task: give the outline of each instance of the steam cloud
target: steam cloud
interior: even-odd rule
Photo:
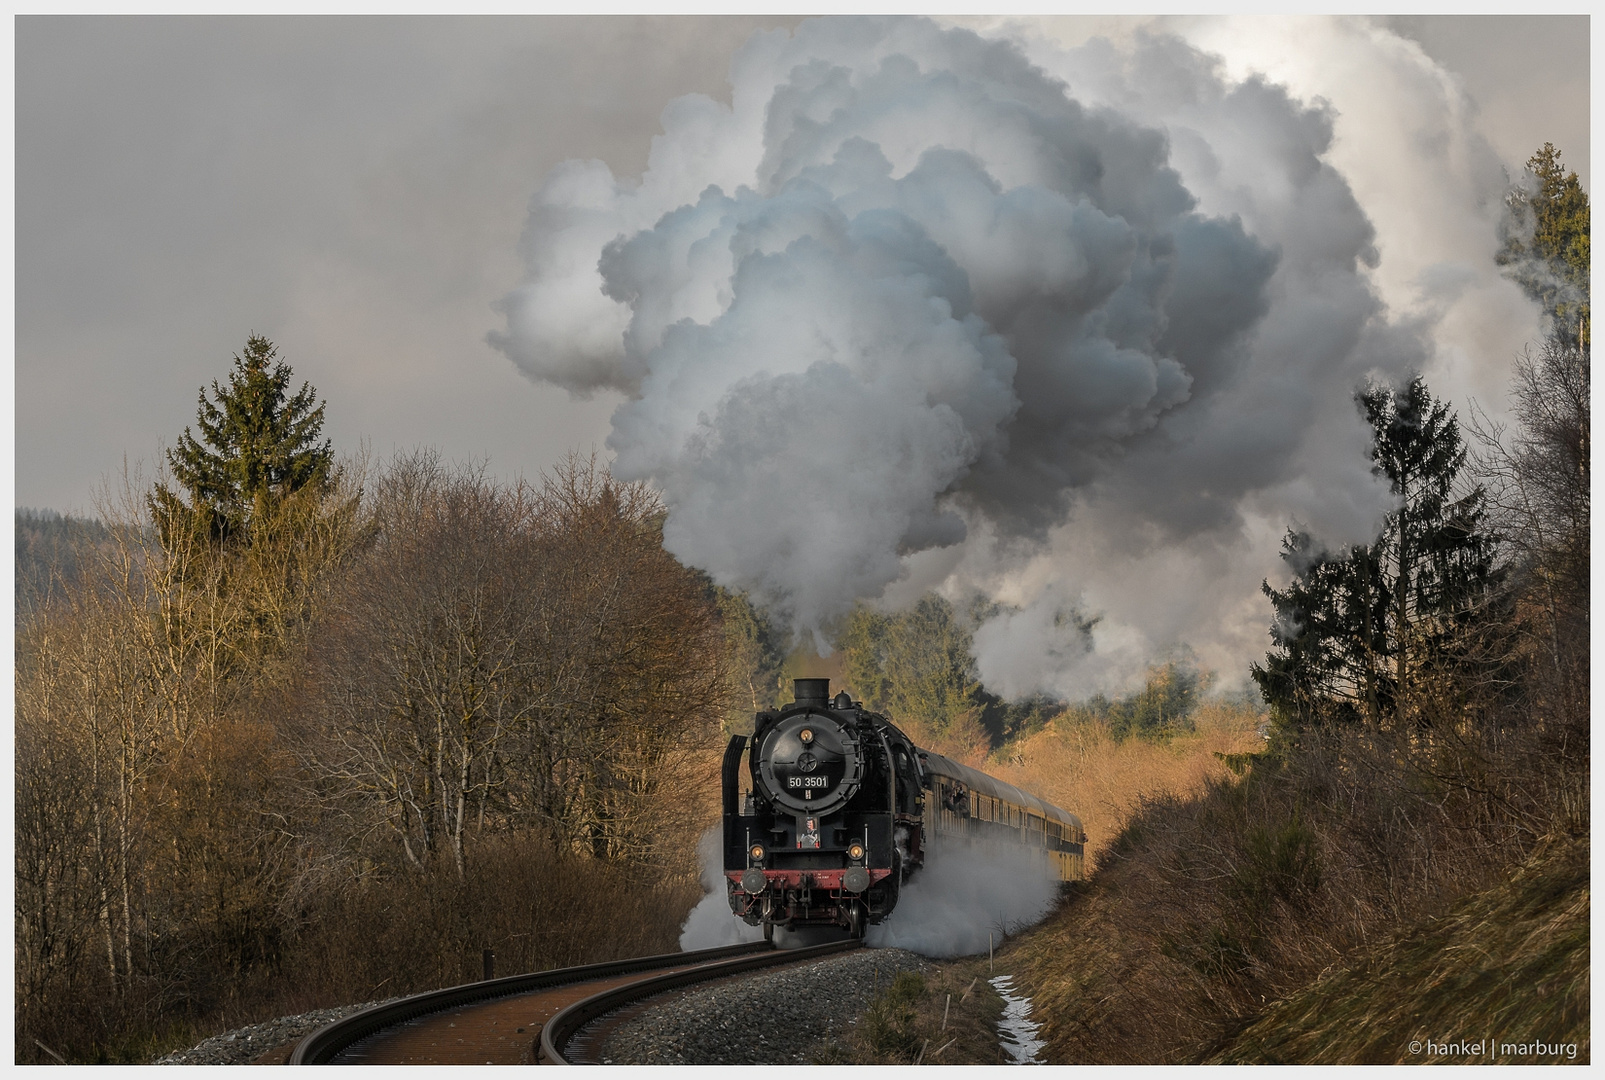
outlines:
[[[639,184],[616,178],[602,162],[566,162],[536,194],[523,244],[529,279],[501,303],[508,327],[490,339],[529,375],[582,393],[622,392],[608,441],[619,477],[652,481],[670,505],[664,542],[677,556],[815,634],[862,597],[891,600],[926,587],[985,592],[1014,606],[976,635],[982,677],[1000,693],[1086,692],[1130,680],[1156,648],[1189,639],[1207,664],[1237,667],[1263,645],[1265,618],[1256,594],[1289,517],[1335,545],[1365,538],[1388,503],[1365,465],[1366,438],[1350,397],[1364,377],[1430,369],[1438,357],[1430,332],[1471,286],[1443,268],[1409,318],[1389,315],[1377,232],[1334,159],[1334,112],[1168,35],[1139,35],[1122,49],[1100,39],[1070,50],[1012,25],[989,37],[919,19],[823,19],[753,38],[732,61],[730,107],[695,94],[670,103]],[[1463,202],[1487,187],[1486,146]]]
[[[990,939],[1000,943],[1005,933],[1013,933],[1042,919],[1058,896],[1058,883],[1048,875],[1045,864],[1025,849],[995,845],[943,842],[934,835],[924,866],[903,887],[897,906],[883,923],[867,928],[866,943],[878,947],[898,947],[933,957],[972,955],[987,951]]]
[[[715,827],[704,833],[698,843],[698,854],[705,895],[692,910],[683,926],[679,944],[682,951],[692,951],[763,940],[762,928],[751,926],[734,916],[729,906],[726,879],[723,874],[722,827]]]
[[[1000,942],[1004,934],[1034,923],[1046,914],[1056,897],[1058,887],[1041,862],[1022,849],[946,843],[933,836],[924,867],[904,886],[895,909],[885,922],[869,928],[865,939],[870,946],[899,947],[933,957],[969,955],[987,951],[990,933]],[[705,832],[697,846],[706,894],[693,909],[682,929],[680,949],[688,951],[761,940],[762,930],[735,918],[729,909],[718,828]]]

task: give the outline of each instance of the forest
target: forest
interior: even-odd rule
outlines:
[[[749,602],[675,560],[661,543],[666,509],[652,489],[616,480],[595,456],[570,455],[533,480],[507,481],[425,450],[383,461],[337,452],[323,434],[326,407],[265,338],[253,333],[151,476],[130,469],[104,486],[91,519],[17,510],[15,704],[15,1057],[18,1062],[141,1062],[219,1030],[312,1008],[371,1000],[476,979],[487,948],[504,974],[674,948],[683,916],[700,896],[696,840],[716,816],[718,752],[815,659]],[[1290,584],[1265,587],[1271,650],[1253,672],[1255,695],[1224,699],[1183,648],[1156,659],[1145,686],[1113,699],[1002,701],[979,683],[971,635],[989,606],[930,594],[902,613],[860,604],[837,628],[830,673],[925,745],[1035,788],[1086,818],[1101,863],[1180,905],[1184,839],[1208,827],[1235,889],[1185,942],[1126,934],[1187,977],[1132,962],[1137,990],[1163,976],[1173,996],[1143,999],[1197,1031],[1245,1020],[1253,994],[1293,992],[1352,940],[1353,921],[1332,916],[1358,896],[1384,924],[1432,898],[1445,904],[1551,843],[1588,834],[1589,364],[1586,197],[1548,146],[1530,164],[1538,185],[1513,202],[1506,269],[1548,312],[1549,336],[1515,363],[1510,425],[1456,414],[1421,381],[1357,388],[1356,406],[1374,434],[1370,466],[1398,499],[1372,543],[1333,553],[1292,525],[1283,546]],[[1086,1060],[1141,1059],[1143,1043],[1115,1022],[1052,1037]],[[1320,946],[1287,956],[1299,919],[1330,930]],[[1179,862],[1143,854],[1160,837]],[[1036,977],[1071,985],[1042,958]]]

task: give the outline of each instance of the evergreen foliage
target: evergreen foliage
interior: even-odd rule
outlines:
[[[1456,488],[1466,457],[1456,418],[1446,404],[1433,399],[1419,375],[1401,390],[1372,385],[1356,399],[1373,431],[1373,473],[1388,480],[1399,507],[1386,515],[1376,540],[1336,555],[1320,551],[1307,533],[1290,528],[1281,555],[1294,569],[1294,579],[1284,591],[1262,586],[1274,607],[1273,649],[1252,672],[1274,714],[1283,722],[1302,723],[1321,717],[1381,724],[1385,717],[1423,719],[1421,694],[1435,673],[1464,660],[1455,650],[1455,641],[1486,612],[1497,582],[1493,540],[1484,527],[1484,492],[1480,485],[1461,495]]]
[[[1045,694],[1036,694],[1014,701],[1007,701],[983,689],[980,695],[982,702],[981,725],[995,747],[1029,736],[1047,727],[1050,722],[1067,710],[1063,701]]]
[[[729,664],[732,693],[737,703],[727,724],[732,731],[750,732],[754,713],[776,708],[782,703],[782,673],[786,659],[786,641],[784,632],[773,626],[764,613],[753,605],[745,592],[732,592],[722,587],[712,586],[712,595],[720,616]]]
[[[1171,659],[1152,669],[1142,690],[1111,702],[1100,693],[1088,703],[1089,712],[1107,722],[1112,736],[1119,741],[1133,736],[1149,739],[1158,739],[1184,731],[1194,730],[1191,717],[1210,681],[1208,674],[1201,672],[1189,654]]]
[[[242,355],[235,354],[227,388],[213,380],[210,401],[205,386],[200,391],[197,417],[200,439],[187,428],[167,457],[178,492],[159,482],[150,496],[150,509],[169,547],[182,521],[217,543],[242,535],[252,520],[270,510],[275,503],[303,488],[322,489],[330,484],[333,456],[329,441],[318,442],[326,408],[308,382],[291,396],[291,370],[268,339],[252,333]]]
[[[36,606],[58,599],[79,586],[83,573],[83,548],[107,540],[108,529],[96,519],[64,515],[55,511],[20,508],[15,511],[15,565],[14,596],[19,619]]]
[[[1590,260],[1589,200],[1575,172],[1564,169],[1560,152],[1548,142],[1528,160],[1529,185],[1515,188],[1507,200],[1510,212],[1505,227],[1505,241],[1497,262],[1510,268],[1508,272],[1554,321],[1554,331],[1566,345],[1587,344],[1589,316]]]
[[[973,636],[948,601],[933,593],[926,593],[909,611],[887,615],[860,604],[850,613],[839,637],[848,684],[869,708],[887,713],[900,725],[911,729],[909,734],[942,744],[933,748],[964,754],[983,754],[993,742],[979,724],[987,701],[979,682],[972,653]]]

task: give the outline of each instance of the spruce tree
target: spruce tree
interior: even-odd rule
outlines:
[[[1513,189],[1507,201],[1511,212],[1504,226],[1505,240],[1497,260],[1553,321],[1553,332],[1566,346],[1588,345],[1590,278],[1590,211],[1588,198],[1575,171],[1565,169],[1559,150],[1547,142],[1527,162],[1528,183]]]
[[[1480,485],[1461,495],[1456,486],[1467,456],[1453,412],[1432,397],[1419,375],[1401,390],[1373,385],[1356,398],[1373,432],[1372,472],[1388,481],[1399,507],[1386,515],[1376,540],[1335,554],[1318,551],[1307,533],[1290,529],[1281,556],[1294,567],[1294,579],[1285,591],[1261,586],[1274,607],[1273,646],[1264,666],[1254,665],[1253,676],[1279,719],[1296,724],[1321,719],[1383,721],[1391,717],[1422,721],[1425,695],[1440,694],[1439,677],[1461,663],[1454,643],[1485,612],[1494,587],[1493,542],[1484,527],[1484,494]]]
[[[245,536],[250,523],[288,495],[305,487],[324,488],[331,479],[332,451],[329,441],[318,442],[326,408],[308,382],[291,396],[291,367],[278,359],[276,347],[263,336],[251,334],[242,355],[235,355],[227,387],[212,382],[210,401],[206,387],[200,389],[197,419],[199,440],[188,427],[166,456],[179,492],[159,482],[150,496],[150,507],[166,543],[183,522],[218,543]]]

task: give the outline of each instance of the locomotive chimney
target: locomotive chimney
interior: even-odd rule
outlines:
[[[794,697],[796,705],[807,705],[823,709],[828,707],[830,679],[826,678],[794,678]]]

